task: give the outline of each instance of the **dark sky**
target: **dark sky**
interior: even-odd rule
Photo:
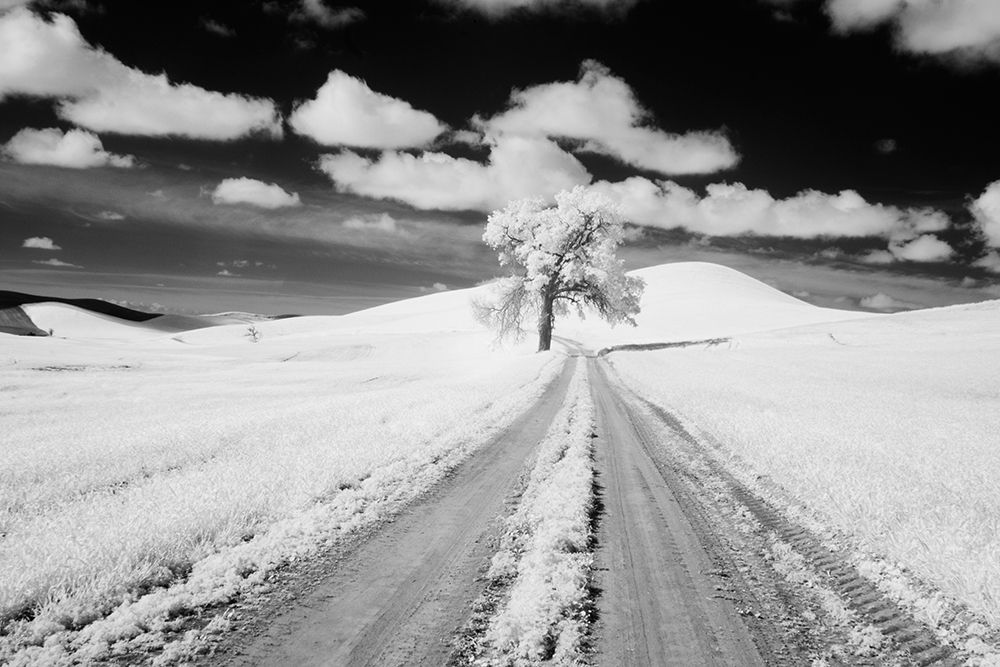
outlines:
[[[880,275],[927,275],[949,288],[961,279],[980,289],[994,284],[987,214],[969,205],[1000,177],[1000,125],[992,98],[1000,87],[997,41],[931,50],[908,43],[908,16],[887,16],[861,29],[837,30],[834,8],[810,1],[708,0],[688,3],[642,0],[610,13],[571,1],[499,14],[432,0],[389,2],[120,1],[27,3],[0,0],[0,22],[53,21],[61,14],[76,24],[86,46],[102,50],[122,67],[211,91],[270,100],[286,122],[300,102],[312,99],[334,69],[433,116],[452,131],[470,129],[473,115],[488,119],[509,109],[511,90],[578,80],[583,62],[593,60],[626,86],[647,114],[637,125],[674,134],[705,131],[724,137],[740,159],[735,165],[705,173],[673,173],[622,157],[616,150],[583,151],[580,137],[552,137],[598,181],[616,183],[630,177],[682,185],[701,198],[710,183],[740,183],[780,201],[810,189],[831,196],[853,189],[868,205],[893,207],[901,220],[911,208],[934,208],[948,224],[859,232],[849,220],[843,230],[791,233],[758,220],[728,233],[687,218],[634,218],[649,229],[624,252],[632,266],[684,258],[678,248],[697,246],[699,258],[717,248],[720,258],[743,255],[803,266],[827,265],[872,275],[873,294]],[[466,286],[493,275],[492,257],[477,241],[489,206],[434,208],[405,195],[380,195],[344,185],[315,167],[321,155],[351,152],[378,162],[380,147],[323,145],[285,125],[280,139],[257,131],[232,139],[126,135],[60,111],[60,104],[92,95],[63,80],[45,94],[30,90],[31,64],[3,68],[9,45],[0,44],[0,143],[9,143],[0,167],[0,287],[86,291],[92,296],[157,300],[175,309],[209,309],[218,302],[212,292],[268,294],[267,308],[324,312],[357,306],[351,297],[379,300],[447,286]],[[14,137],[25,128],[81,129],[98,135],[103,152],[134,158],[131,169],[109,165],[74,168],[15,153]],[[218,203],[210,196],[222,180],[247,177],[298,195],[298,205],[269,209],[246,203]],[[434,150],[486,164],[491,155],[488,143],[452,141],[448,132],[429,143],[387,149],[411,155]],[[32,237],[49,238],[58,250],[21,246]],[[930,250],[933,240],[947,244],[950,255]],[[254,309],[251,296],[230,307]],[[905,245],[927,234],[920,251]],[[53,260],[76,266],[43,265]]]

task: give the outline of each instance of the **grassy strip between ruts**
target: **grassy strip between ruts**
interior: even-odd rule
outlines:
[[[590,609],[589,586],[592,562],[591,541],[591,513],[594,505],[592,443],[594,432],[594,408],[589,389],[586,364],[580,364],[576,369],[567,398],[541,445],[519,506],[507,520],[499,549],[493,558],[488,576],[492,588],[507,588],[507,594],[498,605],[474,651],[473,664],[490,665],[579,664],[582,660]]]

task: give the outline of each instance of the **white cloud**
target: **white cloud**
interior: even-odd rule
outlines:
[[[379,199],[394,199],[422,209],[489,211],[504,205],[511,199],[527,197],[552,197],[556,192],[590,182],[590,175],[577,159],[548,139],[504,136],[494,139],[487,164],[436,152],[426,152],[418,156],[400,152],[384,152],[374,161],[350,151],[322,156],[318,165],[334,182],[338,190]]]
[[[950,259],[955,252],[949,244],[929,234],[919,236],[913,240],[903,244],[891,244],[889,250],[895,258],[906,261],[919,262],[941,262]]]
[[[439,3],[479,12],[492,18],[500,18],[515,12],[561,11],[566,12],[584,9],[595,10],[610,13],[623,13],[629,10],[638,0],[438,0]]]
[[[695,132],[672,134],[652,126],[650,113],[640,105],[629,85],[598,62],[590,60],[583,63],[578,81],[543,84],[512,92],[508,110],[490,118],[476,120],[476,124],[489,133],[568,138],[583,142],[583,150],[611,156],[631,165],[665,174],[693,174],[710,173],[735,166],[739,157],[727,138],[719,132]]]
[[[992,251],[973,262],[973,266],[983,268],[991,272],[1000,274],[1000,254],[996,251]]]
[[[857,258],[862,262],[870,264],[891,264],[896,261],[896,257],[888,250],[874,250]]]
[[[875,142],[875,147],[878,152],[884,155],[887,155],[895,152],[898,148],[898,144],[896,140],[891,138],[884,138]]]
[[[987,186],[981,195],[971,203],[970,209],[981,228],[989,244],[993,247],[1000,247],[1000,179]]]
[[[858,303],[863,307],[878,310],[897,310],[911,308],[912,304],[898,300],[884,293],[880,292],[870,296],[861,298]]]
[[[113,154],[103,150],[103,145],[98,136],[85,130],[73,129],[64,132],[56,128],[38,129],[24,128],[12,137],[2,148],[2,153],[9,159],[20,164],[52,165],[78,169],[107,166],[127,168],[135,166],[134,156]]]
[[[995,0],[826,0],[825,9],[836,31],[844,33],[873,29],[884,24],[890,25],[893,31],[897,48],[906,52],[1000,62],[1000,11]]]
[[[114,222],[119,221],[125,220],[126,216],[118,212],[105,210],[100,212],[95,215],[101,220]]]
[[[754,235],[806,238],[831,237],[881,237],[890,240],[889,249],[872,251],[856,259],[869,264],[889,264],[896,261],[933,262],[947,261],[955,254],[952,247],[929,232],[943,231],[950,223],[945,213],[931,209],[905,209],[867,202],[856,191],[846,190],[836,194],[807,190],[785,199],[776,199],[765,190],[750,189],[740,183],[707,185],[704,197],[671,181],[656,182],[640,177],[633,177],[617,183],[602,181],[590,186],[610,197],[618,204],[624,217],[634,223],[663,228],[681,227],[693,232],[717,236]],[[831,260],[844,255],[837,249],[828,249],[819,254]]]
[[[0,44],[4,44],[4,57],[0,59],[0,99],[8,95],[25,95],[60,99],[57,111],[61,118],[95,131],[148,136],[180,136],[203,139],[229,140],[257,132],[281,136],[280,116],[272,101],[210,91],[194,85],[171,83],[164,74],[153,75],[128,67],[106,52],[87,43],[70,17],[55,13],[49,22],[22,7],[0,16]]]
[[[448,134],[447,141],[453,144],[463,144],[471,146],[478,147],[482,145],[484,140],[483,135],[478,132],[470,130],[459,129]]]
[[[871,29],[883,22],[891,20],[900,8],[900,0],[826,0],[826,10],[836,30],[844,32],[861,29]]]
[[[443,283],[439,282],[435,282],[430,286],[420,286],[419,291],[423,293],[434,292],[440,292],[445,291],[449,289],[447,285]]]
[[[378,158],[368,158],[349,150],[322,156],[317,166],[331,178],[339,190],[379,199],[394,199],[422,209],[461,210],[492,210],[515,198],[539,196],[550,199],[556,191],[591,182],[591,176],[576,158],[553,141],[562,138],[575,142],[574,149],[610,155],[635,166],[665,173],[707,173],[734,165],[738,158],[728,140],[720,134],[697,132],[674,136],[649,125],[651,119],[626,83],[598,63],[589,60],[583,64],[579,81],[546,84],[511,93],[511,108],[493,117],[472,119],[478,131],[462,130],[447,135],[453,141],[488,147],[489,155],[485,162],[429,151],[416,155],[386,149]],[[334,70],[315,98],[297,107],[289,122],[295,131],[325,144],[388,149],[427,145],[448,128],[429,113],[413,109],[407,102],[374,92],[364,82]]]
[[[290,16],[293,20],[313,23],[327,29],[337,29],[365,19],[365,13],[357,7],[351,7],[332,9],[326,6],[322,0],[301,0],[299,8]]]
[[[316,97],[299,105],[288,119],[293,130],[322,144],[387,149],[424,146],[448,128],[430,113],[415,109],[405,101],[373,91],[366,83],[339,70],[333,70],[317,92]]]
[[[28,248],[54,251],[61,250],[61,247],[55,244],[51,238],[47,237],[31,237],[24,240],[22,244],[22,248]]]
[[[907,214],[909,223],[907,227],[917,234],[942,231],[946,230],[950,225],[950,221],[947,215],[943,212],[935,209],[927,208],[920,209],[908,209]]]
[[[341,223],[344,228],[355,230],[376,231],[389,234],[404,233],[404,230],[399,227],[395,219],[387,213],[375,214],[356,216],[346,219]]]
[[[201,22],[201,26],[207,31],[222,37],[227,38],[234,37],[236,34],[235,30],[226,25],[212,19],[204,18]]]
[[[215,204],[235,204],[244,203],[267,209],[301,206],[301,202],[298,193],[289,193],[276,184],[269,184],[258,180],[243,177],[223,179],[211,194],[212,199]]]
[[[607,195],[618,203],[625,218],[637,224],[665,228],[682,227],[694,232],[718,236],[750,234],[804,238],[881,236],[900,240],[913,238],[918,232],[934,228],[947,218],[936,212],[924,210],[902,210],[894,207],[868,203],[856,191],[846,190],[836,194],[807,190],[785,199],[776,199],[765,190],[751,189],[740,183],[719,183],[708,185],[704,197],[672,181],[654,181],[641,177],[633,177],[617,183],[602,181],[591,186]]]
[[[41,265],[65,268],[76,268],[80,269],[85,268],[79,265],[66,262],[55,258],[44,260],[34,260],[32,263]]]

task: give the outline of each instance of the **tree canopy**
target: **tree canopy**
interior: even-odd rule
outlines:
[[[642,279],[625,275],[623,263],[615,254],[624,239],[623,222],[613,204],[604,196],[580,186],[557,194],[555,206],[547,206],[542,199],[517,199],[489,216],[482,240],[497,251],[500,265],[510,269],[511,274],[499,281],[492,298],[475,305],[479,319],[496,330],[499,338],[523,336],[522,322],[530,313],[538,314],[539,352],[550,348],[555,316],[565,314],[574,306],[582,316],[589,308],[612,324],[626,322],[634,325],[644,284]]]

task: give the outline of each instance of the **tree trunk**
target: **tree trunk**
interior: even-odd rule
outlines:
[[[547,289],[543,297],[542,307],[539,315],[538,326],[539,339],[538,350],[540,352],[549,350],[551,346],[553,323],[554,316],[553,312],[554,298],[548,289]]]

